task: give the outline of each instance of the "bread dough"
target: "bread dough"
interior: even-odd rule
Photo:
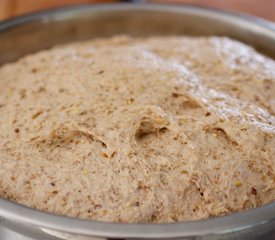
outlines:
[[[0,67],[0,196],[34,208],[59,214],[87,219],[116,222],[157,223],[204,219],[256,207],[275,201],[275,62],[242,43],[223,37],[170,37],[132,38],[125,36],[74,43],[39,52]]]

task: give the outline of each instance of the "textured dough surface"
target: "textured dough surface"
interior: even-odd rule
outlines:
[[[0,196],[37,209],[81,218],[117,222],[170,222],[203,219],[256,207],[275,201],[275,62],[242,43],[222,37],[159,37],[139,39],[121,36],[112,38],[66,45],[27,56],[16,62],[0,66]]]

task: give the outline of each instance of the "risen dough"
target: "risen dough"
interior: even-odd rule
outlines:
[[[158,37],[143,39],[134,39],[126,37],[113,38],[66,45],[27,56],[14,63],[4,65],[0,69],[0,196],[34,208],[75,217],[114,222],[169,222],[202,219],[260,206],[275,200],[275,62],[243,44],[226,38],[212,37],[193,38],[189,37]]]

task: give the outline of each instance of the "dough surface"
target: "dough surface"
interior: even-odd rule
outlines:
[[[16,62],[3,65],[0,70],[0,196],[34,208],[59,214],[87,219],[116,222],[153,222],[157,223],[204,219],[257,207],[275,201],[275,61],[256,52],[253,48],[229,38],[217,37],[157,37],[138,39],[122,36],[70,44],[32,54],[20,59]]]

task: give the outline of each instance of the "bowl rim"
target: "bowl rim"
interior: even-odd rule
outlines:
[[[275,222],[275,202],[269,204],[258,208],[249,210],[220,217],[216,217],[203,220],[184,222],[155,224],[117,223],[86,220],[45,212],[27,207],[0,197],[0,217],[13,222],[38,227],[43,231],[52,230],[74,234],[79,234],[89,236],[124,238],[139,238],[156,239],[199,236],[203,236],[215,234],[225,234],[248,229],[258,225]],[[124,3],[114,4],[83,4],[40,11],[0,22],[0,34],[18,26],[35,21],[51,21],[69,19],[75,17],[71,14],[81,12],[85,13],[111,11],[153,11],[185,14],[183,13],[189,13],[206,16],[225,21],[232,21],[236,24],[240,24],[248,28],[252,28],[256,31],[262,34],[270,36],[275,40],[275,27],[272,22],[255,17],[238,13],[211,8],[186,4],[165,4],[143,3],[134,4]]]

